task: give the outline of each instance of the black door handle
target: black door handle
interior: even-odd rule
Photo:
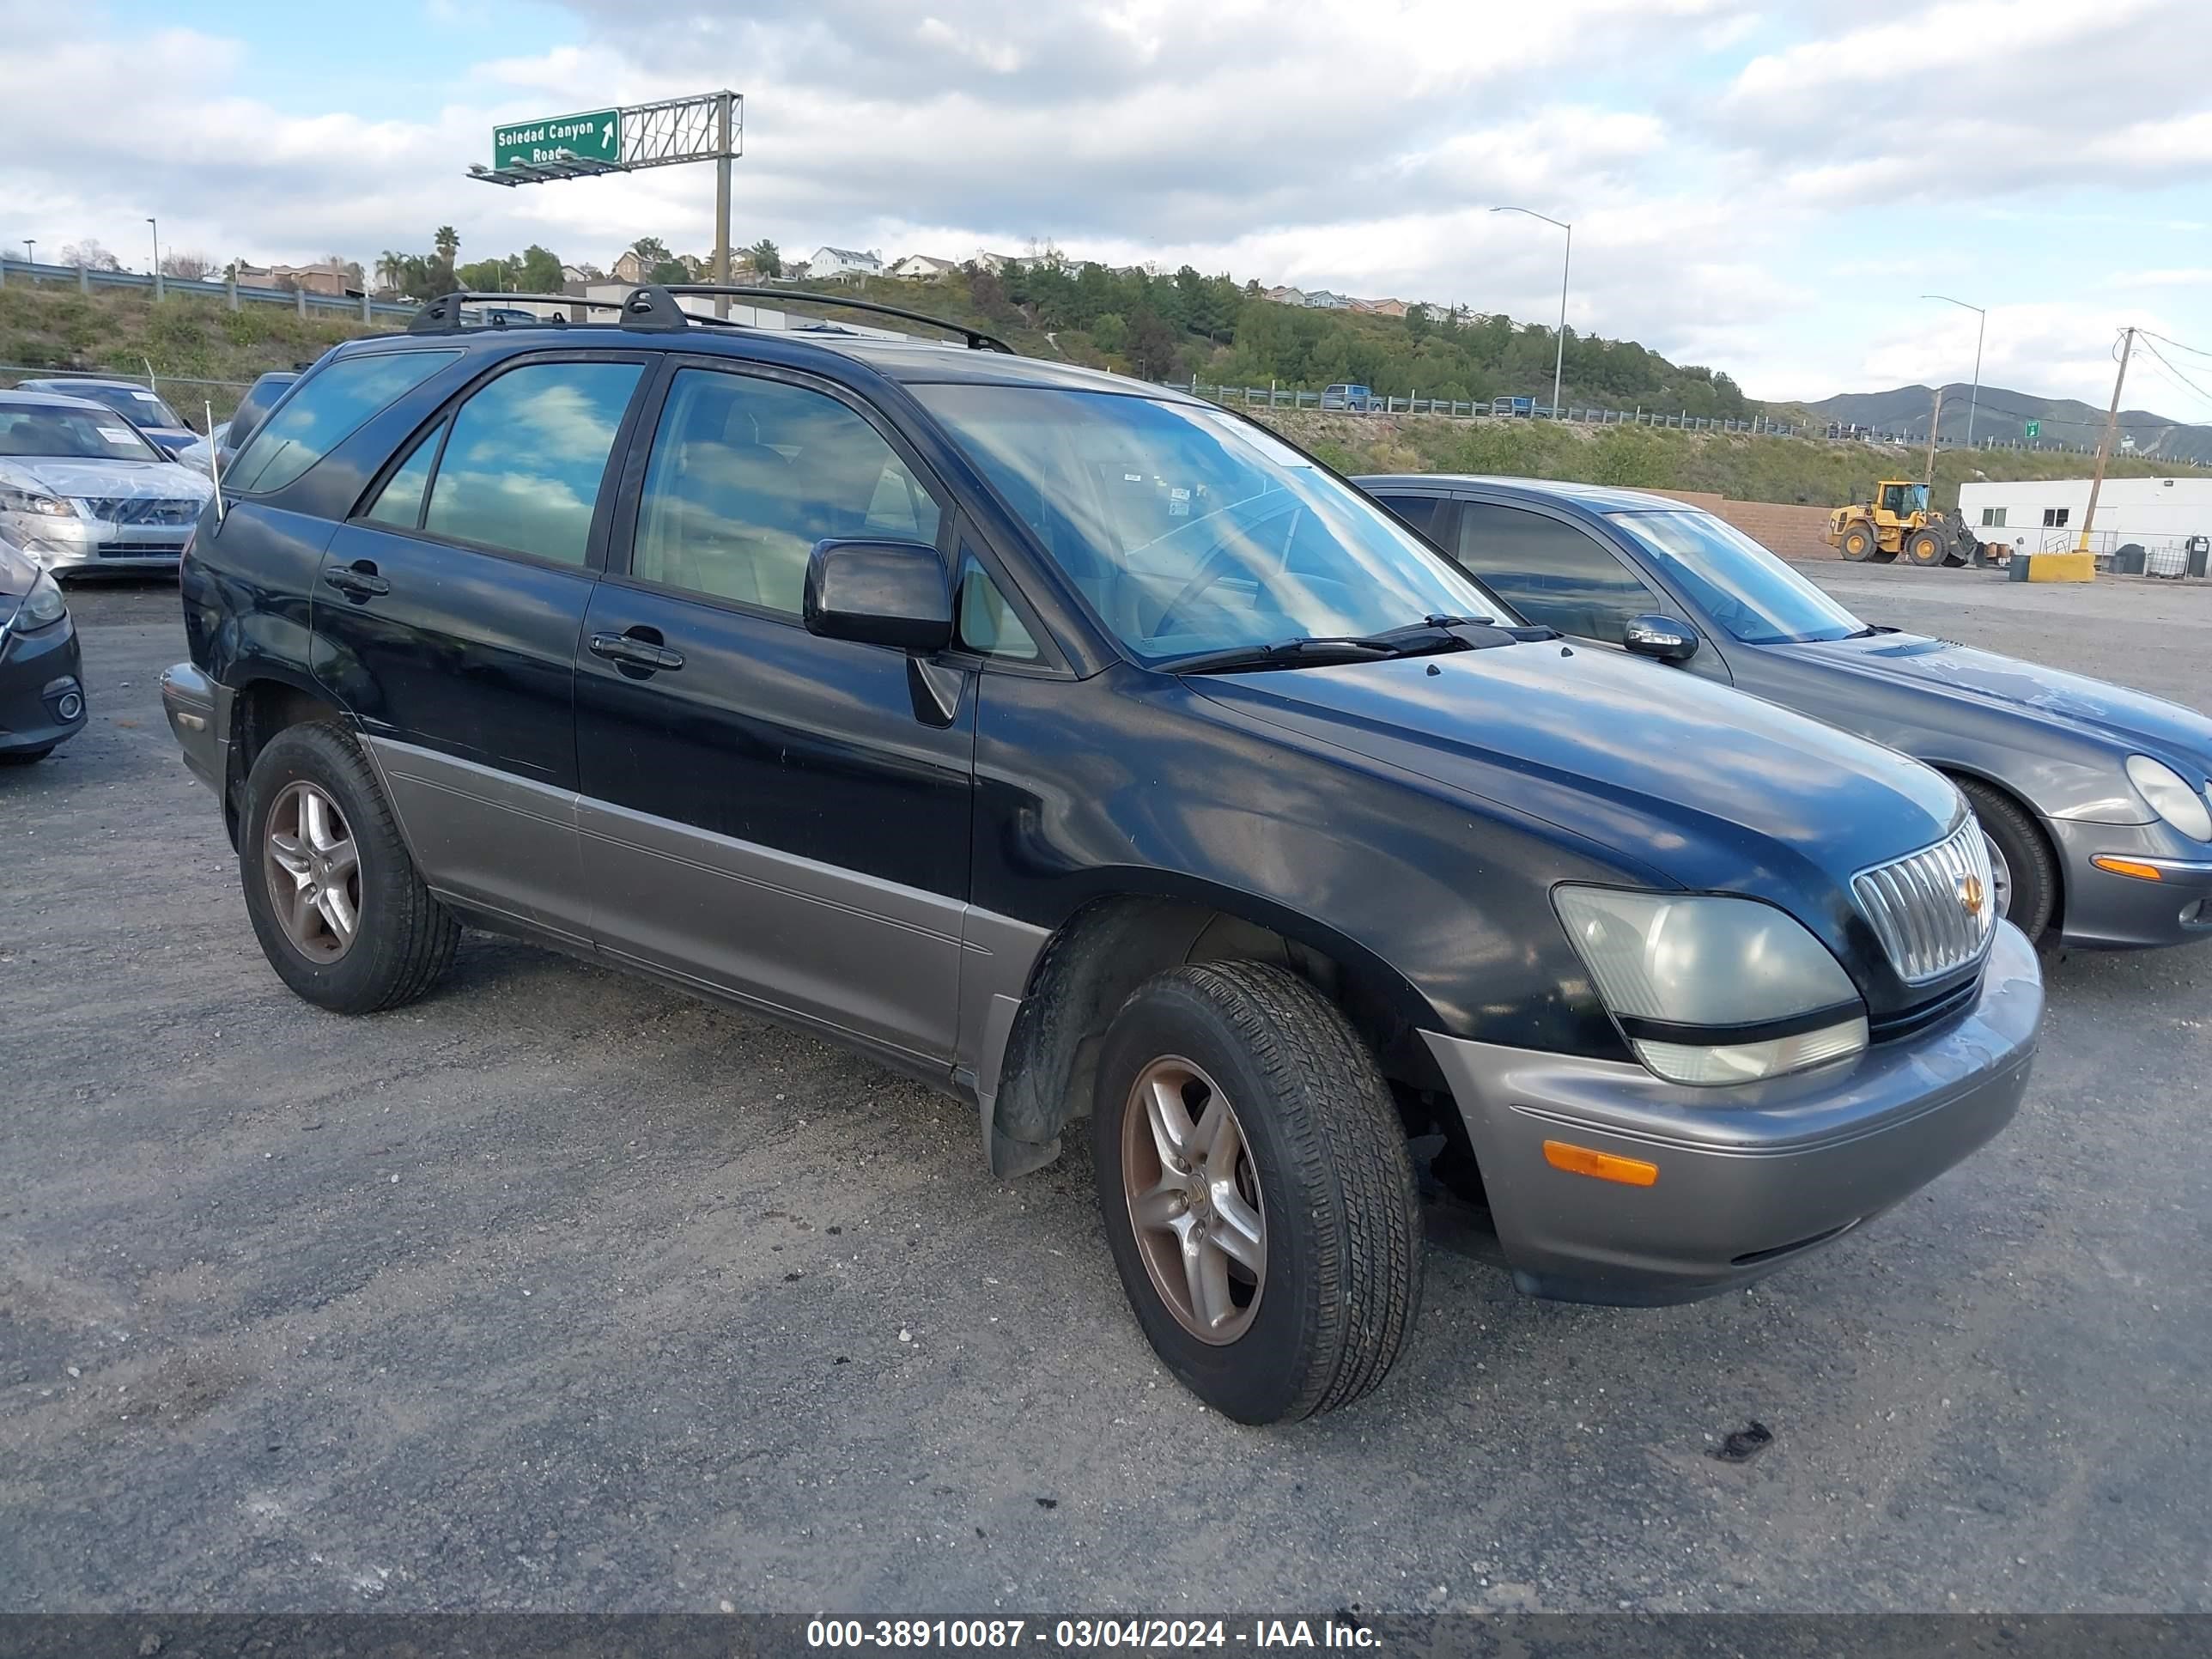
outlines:
[[[374,564],[363,559],[351,565],[325,571],[325,578],[327,584],[355,599],[361,599],[386,594],[390,592],[390,582],[378,574]]]
[[[635,632],[624,634],[598,633],[591,636],[588,645],[592,653],[624,666],[649,671],[681,669],[685,662],[682,653],[649,639],[641,638]]]

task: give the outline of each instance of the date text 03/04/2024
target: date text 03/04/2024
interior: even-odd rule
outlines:
[[[1223,1620],[1107,1619],[822,1620],[809,1621],[806,1641],[811,1648],[989,1649],[1045,1644],[1058,1650],[1124,1649],[1149,1650],[1218,1649],[1235,1645],[1257,1649],[1326,1648],[1371,1650],[1378,1645],[1375,1632],[1362,1624],[1334,1618],[1316,1621],[1304,1619],[1261,1619],[1240,1627]]]

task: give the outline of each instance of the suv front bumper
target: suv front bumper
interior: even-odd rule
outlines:
[[[2035,952],[2016,928],[2000,923],[1974,1003],[1946,1024],[1807,1073],[1740,1087],[1692,1088],[1666,1083],[1638,1065],[1503,1047],[1425,1033],[1469,1132],[1504,1254],[1524,1293],[1574,1301],[1649,1306],[1697,1299],[1757,1279],[1898,1203],[1994,1136],[2013,1115],[2027,1086],[2044,998]],[[1656,1179],[1638,1188],[1553,1168],[1544,1152],[1548,1139],[1654,1164]]]

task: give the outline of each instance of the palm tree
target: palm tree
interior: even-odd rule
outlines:
[[[452,264],[457,256],[459,241],[459,234],[452,226],[447,225],[438,228],[434,237],[434,246],[448,264]]]
[[[398,290],[401,286],[405,267],[405,256],[394,250],[386,249],[380,256],[375,265],[375,275],[379,286],[388,290]]]

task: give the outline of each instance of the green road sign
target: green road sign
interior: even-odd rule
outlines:
[[[2040,422],[2037,419],[2026,422],[2025,434],[2027,439],[2035,439],[2040,436]]]
[[[611,108],[495,127],[493,167],[501,170],[518,164],[545,164],[571,158],[613,165],[620,161],[620,111]]]

